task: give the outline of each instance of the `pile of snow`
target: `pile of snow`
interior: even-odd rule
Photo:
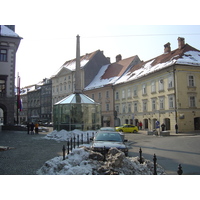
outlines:
[[[144,160],[143,164],[140,164],[138,157],[125,157],[125,154],[115,148],[111,148],[104,162],[103,158],[104,158],[102,154],[95,152],[85,147],[74,149],[71,153],[67,155],[64,161],[62,156],[56,157],[50,160],[46,161],[44,165],[36,172],[39,175],[103,175],[107,174],[128,175],[152,175],[154,170],[152,162],[148,160]],[[157,164],[157,174],[160,175],[165,174],[164,169]]]
[[[89,136],[89,139],[93,137],[94,136],[96,132],[94,131],[81,131],[76,129],[72,131],[69,131],[63,130],[59,131],[55,130],[51,132],[44,137],[46,139],[52,139],[58,141],[66,141],[70,140],[70,139],[75,137],[77,139],[78,134],[79,136],[79,141],[81,141],[82,137],[83,134],[83,142],[87,142]]]

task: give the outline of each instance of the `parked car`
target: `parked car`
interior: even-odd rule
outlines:
[[[128,124],[124,124],[124,125],[117,127],[115,127],[116,131],[123,132],[133,133],[137,133],[138,131],[138,127],[133,125]]]
[[[101,126],[100,131],[116,131],[114,127],[102,127]]]
[[[104,151],[108,152],[109,149],[114,147],[125,153],[126,156],[128,156],[128,149],[124,142],[127,142],[127,140],[123,140],[123,138],[120,134],[120,133],[113,131],[99,131],[95,136],[92,143],[91,148],[92,150],[97,152],[104,153]]]

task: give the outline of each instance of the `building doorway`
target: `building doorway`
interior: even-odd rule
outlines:
[[[200,130],[200,117],[195,117],[194,120],[194,129],[196,130]]]
[[[144,129],[148,129],[148,119],[144,119],[143,121],[144,121],[143,125]]]
[[[169,118],[165,118],[164,121],[165,126],[165,130],[170,130],[171,129],[170,126],[170,119]]]
[[[0,104],[0,125],[5,125],[6,123],[7,115],[7,111],[6,107],[2,104]]]

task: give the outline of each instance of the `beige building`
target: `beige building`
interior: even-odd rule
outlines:
[[[165,125],[165,130],[175,131],[175,124],[177,123],[179,132],[185,132],[197,130],[200,130],[200,51],[185,43],[184,38],[178,38],[178,48],[171,52],[170,43],[164,44],[164,54],[145,62],[140,63],[134,66],[119,79],[114,83],[115,97],[115,107],[119,124],[132,124],[136,125],[141,121],[144,129],[152,130],[157,128],[158,122]]]
[[[0,25],[0,109],[3,116],[2,118],[1,116],[1,122],[5,125],[14,125],[14,106],[16,102],[15,101],[15,71],[16,55],[20,42],[22,38],[20,37],[14,32],[15,26],[13,25],[8,26]]]
[[[52,81],[52,105],[53,105],[75,91],[75,73],[76,59],[74,59],[65,62],[56,74],[51,77]],[[98,72],[101,66],[110,63],[109,59],[105,57],[102,51],[98,50],[97,51],[87,54],[84,55],[80,57],[80,65],[81,70],[80,71],[81,81],[81,85],[82,91],[84,87],[85,87],[91,82]]]
[[[116,58],[116,62],[106,65],[102,66],[99,72],[90,84],[85,88],[84,93],[97,102],[101,104],[102,126],[115,126],[115,117],[116,113],[114,109],[115,102],[114,101],[114,92],[113,85],[125,72],[127,70],[140,62],[140,60],[137,56],[133,56],[129,58],[124,59],[123,60],[121,55],[117,55]]]

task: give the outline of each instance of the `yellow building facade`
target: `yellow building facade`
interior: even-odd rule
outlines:
[[[171,51],[170,49],[163,54],[146,62],[142,62],[131,69],[114,84],[114,94],[115,110],[117,114],[115,121],[115,126],[127,124],[139,125],[140,121],[142,124],[142,129],[146,130],[161,129],[161,125],[164,124],[164,130],[175,131],[175,125],[178,124],[178,132],[189,132],[197,130],[200,130],[200,55],[200,51],[195,49],[187,44],[183,42],[178,49]],[[184,40],[184,38],[177,38],[179,39]]]

